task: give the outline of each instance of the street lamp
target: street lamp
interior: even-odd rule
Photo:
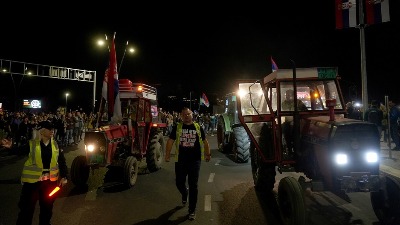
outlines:
[[[65,111],[65,116],[67,113],[67,100],[69,95],[68,91],[67,93],[65,93],[66,102]]]

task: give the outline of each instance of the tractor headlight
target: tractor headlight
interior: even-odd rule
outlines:
[[[370,151],[366,153],[365,156],[365,160],[369,163],[374,163],[378,162],[378,155],[377,153],[373,151]]]
[[[335,155],[335,160],[336,164],[340,165],[344,165],[348,163],[348,158],[347,154],[341,153],[339,153]]]
[[[85,150],[89,152],[93,152],[95,148],[96,147],[92,144],[88,144],[90,145],[85,145]]]

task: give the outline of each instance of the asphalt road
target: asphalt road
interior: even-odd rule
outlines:
[[[180,202],[180,196],[175,187],[173,162],[163,163],[162,169],[153,173],[144,172],[139,175],[136,185],[128,190],[120,181],[121,171],[102,168],[93,172],[90,176],[87,190],[79,190],[70,182],[62,191],[54,206],[53,224],[64,225],[86,225],[90,224],[103,225],[109,224],[124,225],[177,224],[241,225],[268,224],[282,225],[276,201],[276,194],[262,195],[255,191],[251,172],[250,163],[237,164],[233,161],[232,156],[223,154],[217,150],[216,136],[208,136],[211,146],[213,156],[211,162],[202,162],[199,184],[199,194],[196,221],[187,221],[187,206],[182,206]],[[317,193],[306,191],[306,200],[307,224],[314,225],[345,225],[349,224],[378,225],[379,223],[372,209],[368,193],[355,193],[349,194],[350,201],[346,201],[328,192],[321,192]],[[15,224],[18,211],[17,204],[21,187],[19,179],[25,157],[17,157],[1,156],[0,161],[0,225]],[[84,153],[83,144],[70,147],[64,150],[69,167],[75,157]],[[292,176],[296,178],[302,174],[296,173],[277,174],[276,191],[281,178],[285,176]],[[37,207],[34,219],[34,225],[38,222],[39,207]]]

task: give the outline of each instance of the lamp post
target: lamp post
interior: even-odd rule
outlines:
[[[65,93],[66,104],[65,107],[65,116],[67,113],[67,101],[69,94],[70,93]]]

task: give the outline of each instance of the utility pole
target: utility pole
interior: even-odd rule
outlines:
[[[364,114],[368,108],[368,99],[367,78],[366,62],[365,41],[365,29],[363,5],[363,1],[359,1],[359,21],[360,23],[358,27],[359,27],[360,33],[360,41],[361,61],[361,71],[362,91],[362,111]]]

